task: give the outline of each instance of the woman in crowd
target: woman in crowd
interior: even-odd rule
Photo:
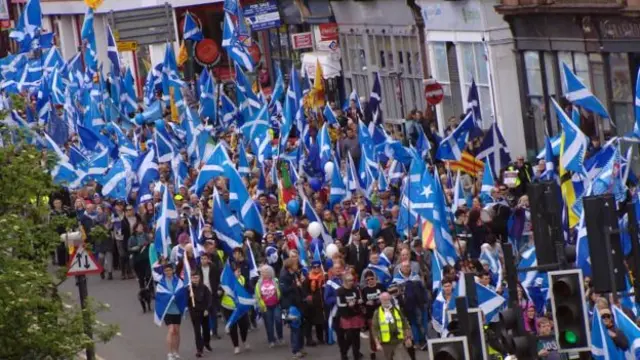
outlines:
[[[282,314],[280,305],[281,293],[278,279],[274,277],[274,271],[272,267],[268,265],[262,265],[260,268],[260,277],[256,284],[254,293],[258,306],[263,318],[269,346],[271,349],[277,344],[282,344],[283,338]]]
[[[181,358],[178,353],[180,345],[180,327],[183,314],[187,306],[187,288],[182,280],[174,275],[174,269],[172,264],[168,263],[163,266],[164,275],[158,284],[156,291],[155,321],[159,326],[163,320],[168,329],[166,338],[166,342],[168,349],[167,360],[177,360]]]
[[[249,325],[249,314],[244,314],[239,320],[230,327],[229,333],[234,349],[234,354],[239,354],[241,351],[239,341],[240,340],[242,341],[244,349],[249,351],[250,347],[247,340]],[[236,307],[236,305],[231,294],[230,294],[225,290],[221,300],[221,308],[225,321],[228,321]],[[236,267],[232,267],[235,276],[239,283],[244,286],[246,282],[245,277],[241,274],[240,269]],[[238,331],[240,335],[240,339],[238,336]]]
[[[360,350],[360,330],[365,326],[364,316],[365,312],[364,303],[360,292],[355,283],[355,277],[351,272],[347,272],[343,277],[343,285],[336,291],[339,320],[339,326],[342,331],[342,339],[338,338],[339,342],[341,360],[348,360],[348,352],[351,347],[354,360],[362,357]]]

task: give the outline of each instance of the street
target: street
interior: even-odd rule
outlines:
[[[102,313],[99,317],[102,322],[120,325],[120,333],[110,343],[97,345],[98,360],[157,360],[166,358],[166,349],[165,344],[166,328],[156,326],[153,321],[153,313],[149,312],[144,315],[136,297],[138,288],[136,280],[101,280],[99,276],[88,276],[88,290],[89,296],[109,305],[111,311]],[[249,333],[248,341],[251,346],[250,350],[234,356],[230,338],[221,332],[222,339],[210,342],[214,352],[204,354],[204,359],[219,359],[228,356],[238,360],[247,359],[254,359],[259,356],[263,360],[278,360],[289,359],[291,355],[288,343],[288,333],[285,329],[286,346],[269,349],[264,328],[260,324],[258,330]],[[180,356],[184,359],[197,359],[192,326],[188,318],[184,318],[182,323],[181,330]],[[326,345],[313,348],[305,348],[308,353],[307,359],[321,360],[338,359],[338,350],[337,345],[331,346]],[[73,278],[69,278],[61,287],[61,292],[71,292],[73,300],[78,298],[78,291]],[[369,359],[368,340],[361,338],[361,351],[365,355],[365,359]],[[408,356],[403,352],[395,360],[409,360]],[[418,352],[418,359],[426,359],[426,352]],[[223,329],[224,325],[219,323],[219,329]]]

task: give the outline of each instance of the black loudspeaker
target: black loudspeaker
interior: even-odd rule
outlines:
[[[531,218],[534,241],[536,249],[537,266],[557,263],[558,259],[555,242],[561,239],[553,239],[557,232],[552,231],[552,225],[559,226],[562,217],[560,203],[559,192],[553,187],[558,187],[557,183],[553,182],[543,182],[539,183],[532,183],[527,186],[528,198],[529,198]],[[558,196],[557,201],[552,201],[554,196]],[[553,217],[557,217],[558,222],[556,225],[556,219]]]
[[[618,222],[615,198],[610,194],[605,195],[589,196],[583,198],[585,221],[587,232],[592,274],[592,279],[591,283],[597,293],[605,293],[612,292],[611,274],[613,271],[613,277],[615,281],[617,291],[622,291],[626,290],[625,281],[626,269],[623,262],[623,256],[619,233]],[[608,231],[605,230],[610,228],[610,236],[607,238]]]

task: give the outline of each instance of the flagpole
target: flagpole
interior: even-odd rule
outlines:
[[[492,109],[493,114],[492,115],[494,123],[497,123],[497,118],[496,109],[497,107],[495,101],[495,95],[493,83],[493,78],[491,70],[491,59],[489,53],[489,48],[487,42],[483,37],[482,41],[483,45],[487,59],[487,71],[489,79],[489,87],[491,99]]]

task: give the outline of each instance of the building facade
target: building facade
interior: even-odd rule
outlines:
[[[367,100],[371,91],[375,74],[379,74],[382,90],[382,110],[385,121],[400,124],[407,114],[414,109],[421,111],[426,109],[423,81],[427,72],[426,67],[421,19],[419,9],[412,5],[412,1],[385,0],[361,1],[345,0],[347,1],[332,1],[331,5],[338,26],[345,90],[348,95],[354,88],[360,96]]]
[[[640,13],[640,0],[503,0],[496,8],[510,26],[515,40],[517,71],[527,151],[531,156],[544,146],[544,134],[557,134],[559,125],[556,116],[550,107],[550,97],[555,98],[562,106],[567,103],[563,97],[566,87],[561,71],[563,63],[567,63],[609,110],[614,126],[592,114],[582,112],[581,127],[587,136],[604,138],[614,135],[623,135],[634,127],[634,94],[636,75],[640,66],[640,22],[637,17]]]
[[[424,24],[425,39],[428,55],[429,74],[443,86],[444,100],[435,107],[437,115],[439,129],[443,129],[448,125],[447,120],[452,117],[458,118],[467,109],[467,97],[472,81],[475,81],[479,95],[483,128],[487,128],[496,120],[513,155],[524,155],[526,150],[524,144],[524,130],[520,108],[520,100],[517,82],[513,81],[517,76],[516,58],[514,54],[514,42],[509,26],[494,9],[495,1],[478,0],[458,1],[432,0],[418,0]]]

